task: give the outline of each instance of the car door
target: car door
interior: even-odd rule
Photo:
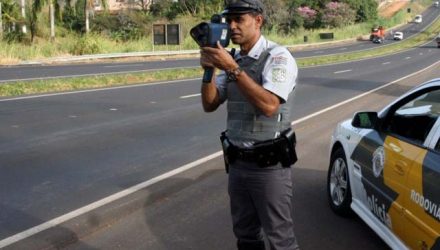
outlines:
[[[363,204],[378,220],[392,231],[401,241],[405,241],[408,235],[406,228],[408,221],[404,221],[405,203],[410,191],[406,185],[413,166],[419,164],[426,154],[424,144],[436,120],[435,116],[431,117],[424,102],[433,96],[424,92],[411,95],[398,102],[390,108],[378,127],[365,135],[352,153],[351,158],[354,162],[355,166],[361,170],[364,193]]]
[[[436,124],[431,132],[431,140],[427,143],[426,154],[420,160],[416,160],[422,164],[416,164],[411,170],[408,180],[407,186],[409,190],[407,197],[407,203],[405,206],[404,220],[408,223],[407,230],[408,246],[414,249],[440,249],[440,118],[438,118]]]
[[[385,185],[393,190],[398,194],[389,213],[400,213],[404,216],[402,221],[394,221],[393,231],[412,249],[439,249],[440,245],[438,241],[440,212],[440,190],[438,185],[440,178],[440,155],[430,144],[437,134],[437,130],[440,125],[440,89],[433,89],[426,93],[423,93],[396,106],[388,115],[383,128],[387,136],[384,143],[385,165],[383,171]]]

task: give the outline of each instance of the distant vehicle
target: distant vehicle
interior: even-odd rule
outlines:
[[[373,41],[374,38],[377,37],[381,38],[381,40],[384,40],[385,36],[385,28],[382,26],[378,26],[378,27],[376,26],[371,29],[370,37],[370,41]]]
[[[416,15],[414,21],[416,23],[422,23],[422,15]]]
[[[375,43],[379,44],[384,42],[384,38],[379,36],[374,36],[372,42]]]
[[[437,2],[434,2],[434,5],[435,7],[439,7],[439,1],[435,1]]]
[[[393,36],[393,39],[396,40],[402,40],[403,38],[403,32],[395,32]]]

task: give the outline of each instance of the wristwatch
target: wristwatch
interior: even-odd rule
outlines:
[[[236,81],[238,76],[242,73],[243,70],[238,66],[237,68],[231,70],[227,70],[226,72],[227,76],[227,80],[230,81]]]

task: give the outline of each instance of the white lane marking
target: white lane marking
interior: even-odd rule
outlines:
[[[347,48],[341,48],[338,50],[347,50]]]
[[[436,66],[440,63],[440,61],[437,61],[437,62],[433,64],[428,67],[403,77],[381,86],[359,95],[352,98],[339,103],[307,116],[299,119],[291,123],[292,126],[300,123],[314,117],[331,110],[343,105],[361,98],[372,93],[382,89],[398,82],[411,77],[424,71]]]
[[[386,62],[382,63],[382,65],[386,65],[392,63],[390,62]]]
[[[423,55],[423,53],[419,53],[419,55]]]
[[[68,213],[36,226],[11,236],[0,241],[0,248],[2,248],[29,237],[43,231],[61,224],[62,223],[91,211],[105,205],[145,188],[165,179],[173,176],[200,165],[222,155],[222,151],[219,151],[212,154],[163,174],[119,192],[102,199],[90,204]],[[422,72],[437,65],[440,61],[439,61],[426,68],[401,78],[379,87],[334,105],[321,110],[292,122],[291,125],[296,125],[307,120],[326,112],[353,101],[405,79]]]
[[[106,68],[119,68],[124,67],[139,66],[143,66],[143,64],[131,64],[129,65],[108,65],[103,67]]]
[[[158,102],[154,101],[151,101],[150,104],[156,104]]]
[[[15,128],[19,128],[21,126],[17,125],[13,125],[10,127]]]
[[[314,54],[324,53],[324,51],[317,51],[313,53],[316,53]]]
[[[197,93],[199,94],[185,95],[187,96],[181,96],[180,99],[192,98],[193,97],[201,96],[201,93]]]
[[[69,118],[77,118],[77,115],[69,115]]]
[[[339,71],[334,72],[334,74],[339,74],[348,72],[352,71],[350,68],[349,70],[345,70]]]
[[[119,109],[115,108],[111,108],[108,110],[113,111],[117,111]]]
[[[405,58],[406,60],[411,59],[411,57],[407,57]]]
[[[124,86],[112,87],[94,89],[86,90],[75,91],[58,93],[49,94],[45,94],[29,96],[17,97],[5,99],[0,99],[0,102],[13,101],[18,100],[31,99],[45,97],[57,96],[75,94],[80,93],[84,93],[95,92],[112,90],[119,89],[131,88],[148,86],[161,85],[161,84],[176,83],[187,81],[189,81],[198,80],[202,78],[194,78],[190,79],[184,79],[178,80],[149,83],[140,84]]]

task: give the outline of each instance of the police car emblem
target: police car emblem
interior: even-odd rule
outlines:
[[[384,167],[385,155],[384,148],[385,147],[381,146],[374,151],[373,156],[372,162],[373,172],[375,177],[378,178],[382,172]]]
[[[272,78],[273,82],[279,82],[277,83],[284,82],[285,82],[287,78],[287,72],[285,68],[273,68],[272,71]]]

